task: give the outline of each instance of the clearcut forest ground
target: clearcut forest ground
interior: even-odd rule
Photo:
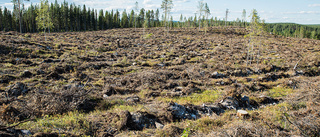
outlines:
[[[249,32],[242,28],[232,28],[216,27],[209,28],[207,33],[197,28],[174,28],[167,33],[163,28],[139,29],[114,29],[103,31],[53,33],[47,34],[46,41],[43,34],[22,34],[14,32],[0,32],[0,87],[1,105],[0,110],[1,122],[0,131],[1,135],[20,135],[19,129],[29,130],[34,136],[54,135],[59,136],[289,136],[293,135],[306,136],[320,136],[320,95],[319,91],[320,77],[320,40],[289,38],[267,34],[260,35],[255,38],[243,37]],[[237,110],[245,110],[250,114],[245,116],[237,116]]]

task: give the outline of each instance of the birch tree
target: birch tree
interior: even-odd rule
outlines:
[[[48,29],[53,28],[53,24],[48,11],[49,11],[49,7],[48,0],[40,0],[41,4],[40,2],[40,8],[38,10],[38,16],[36,18],[37,24],[40,31],[42,28],[45,35],[45,41],[46,39],[46,32],[45,34],[46,29]]]
[[[227,22],[229,11],[229,9],[226,9],[225,24],[225,26],[227,26]]]
[[[198,2],[198,6],[199,20],[199,30],[200,32],[201,22],[202,12],[206,11],[205,10],[204,8],[204,4],[203,0],[199,1]]]
[[[242,21],[244,25],[245,28],[246,26],[246,11],[247,10],[243,9],[242,14]]]
[[[134,13],[135,17],[135,30],[136,32],[136,27],[138,14],[137,14],[139,11],[138,2],[136,0],[135,6],[134,10],[135,8],[135,15]]]

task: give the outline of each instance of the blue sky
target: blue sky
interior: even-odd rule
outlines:
[[[287,22],[303,24],[320,24],[320,0],[227,0],[229,1],[221,0],[204,0],[204,2],[207,2],[209,7],[211,11],[211,16],[219,18],[217,19],[223,19],[225,16],[225,12],[228,8],[230,12],[229,15],[228,20],[235,20],[239,17],[241,20],[242,11],[244,8],[247,12],[247,16],[249,16],[252,9],[256,9],[262,19],[269,23],[280,22]],[[105,10],[118,9],[122,12],[124,8],[128,11],[134,8],[134,3],[137,1],[139,4],[139,8],[152,9],[156,9],[160,7],[162,0],[65,0],[69,3],[74,3],[77,5],[81,5],[85,4],[87,7],[94,8],[98,10],[102,9]],[[179,20],[180,14],[182,14],[187,17],[192,16],[196,13],[198,4],[198,0],[173,0],[174,5],[171,14],[175,20]],[[1,0],[0,6],[5,7],[12,9],[11,0]],[[39,3],[39,0],[30,0],[30,2],[24,2],[26,6],[30,5],[32,1],[32,3]],[[59,4],[64,0],[58,0]],[[54,2],[54,0],[49,0],[49,2]]]

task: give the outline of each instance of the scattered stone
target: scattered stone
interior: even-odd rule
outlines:
[[[171,112],[176,119],[197,119],[197,111],[193,111],[183,106],[176,103],[170,103],[170,105],[168,109],[170,112],[171,110]]]
[[[163,129],[164,125],[158,122],[155,122],[156,128],[159,129]]]
[[[32,134],[30,130],[21,130],[22,135],[25,136],[31,136]]]
[[[118,130],[133,129],[133,130],[136,129],[137,126],[136,125],[132,119],[132,116],[129,111],[122,111],[122,113],[121,111],[119,115],[120,117],[120,121],[117,122],[117,126],[116,126]]]
[[[131,97],[127,97],[125,100],[128,102],[135,102],[135,103],[140,101],[140,98],[137,96],[133,96]],[[105,94],[104,93],[104,95],[105,95]]]
[[[225,76],[226,75],[221,73],[215,72],[214,71],[211,75],[211,78],[224,78]]]
[[[293,77],[294,76],[304,75],[306,73],[302,70],[298,71],[296,71],[293,73]]]
[[[239,102],[235,99],[232,97],[226,97],[226,98],[220,101],[219,103],[222,107],[224,109],[231,109],[236,110],[239,106]]]
[[[207,116],[217,115],[221,115],[220,114],[225,112],[224,110],[217,105],[206,105],[204,104],[200,107],[199,112],[201,114],[203,114]]]
[[[167,66],[163,63],[159,63],[161,64],[156,64],[161,67]]]
[[[246,107],[249,107],[250,105],[250,101],[249,97],[245,96],[244,95],[241,99],[243,103],[242,105]]]
[[[135,124],[137,129],[139,130],[143,130],[145,128],[155,128],[157,127],[156,122],[159,124],[161,124],[155,115],[147,113],[148,112],[134,112],[136,113],[132,113],[132,120]]]

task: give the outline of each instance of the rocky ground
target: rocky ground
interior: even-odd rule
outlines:
[[[290,136],[294,135],[305,136],[320,136],[319,104],[320,40],[288,38],[266,34],[254,37],[246,37],[247,31],[242,28],[225,28],[215,27],[205,32],[196,28],[176,28],[166,32],[164,28],[140,29],[115,29],[104,31],[56,33],[46,34],[21,34],[14,32],[0,32],[0,94],[1,100],[0,117],[0,136],[21,136],[25,135],[42,136],[171,136]]]

